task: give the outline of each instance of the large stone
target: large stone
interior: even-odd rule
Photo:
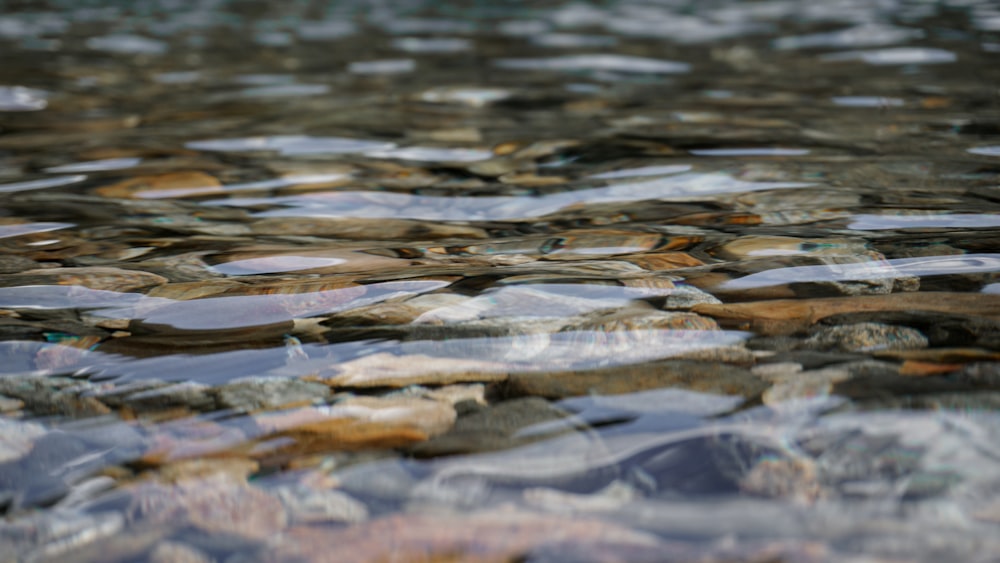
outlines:
[[[666,387],[677,387],[694,391],[751,397],[759,396],[767,386],[747,370],[730,365],[682,360],[670,360],[650,363],[579,371],[529,373],[513,373],[507,383],[507,392],[518,395],[532,395],[554,398],[560,398],[591,394],[620,394]]]
[[[569,414],[536,396],[506,401],[490,407],[484,407],[471,402],[459,403],[459,416],[453,428],[447,433],[417,445],[411,450],[416,456],[435,456],[506,449],[529,442],[544,436],[527,437],[516,435],[519,430],[540,423],[560,419]]]
[[[907,350],[924,348],[928,347],[928,341],[920,332],[912,328],[888,325],[879,323],[858,323],[854,324],[828,327],[822,327],[802,344],[806,347],[826,351],[859,352],[868,352],[890,350]]]
[[[802,300],[784,299],[715,305],[711,304],[702,304],[692,307],[693,312],[717,318],[721,324],[754,331],[766,335],[786,335],[801,332],[823,319],[838,314],[868,312],[921,311],[967,315],[1000,321],[1000,295],[947,292],[918,292],[914,293],[899,293],[886,295],[807,299]]]
[[[253,377],[233,381],[212,390],[220,407],[249,411],[273,409],[300,406],[328,400],[331,394],[329,387],[321,383],[292,378],[278,377]]]

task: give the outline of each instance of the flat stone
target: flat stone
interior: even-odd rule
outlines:
[[[149,553],[147,561],[150,563],[210,563],[215,560],[206,553],[192,546],[183,543],[171,541],[164,541],[157,544]]]
[[[215,398],[211,395],[209,386],[194,382],[182,382],[144,391],[135,392],[126,396],[121,400],[123,404],[138,411],[165,409],[180,407],[185,407],[197,410],[209,410],[215,406]]]
[[[293,484],[280,486],[269,491],[282,501],[291,520],[296,523],[328,523],[332,522],[354,524],[366,521],[370,515],[366,506],[346,493],[332,489],[318,489],[301,484]]]
[[[636,547],[655,548],[660,541],[653,535],[597,519],[529,512],[515,509],[499,509],[468,514],[398,514],[340,530],[300,527],[290,528],[288,532],[272,540],[259,560],[269,562],[296,560],[303,561],[369,561],[403,559],[482,561],[507,561],[524,556],[548,544],[586,546],[592,544],[612,544],[619,548]]]
[[[417,445],[411,450],[414,455],[426,457],[498,450],[506,449],[536,440],[543,436],[530,438],[515,436],[519,430],[540,423],[559,419],[568,416],[567,412],[538,397],[530,397],[506,401],[487,407],[469,402],[460,404],[461,414],[449,432]]]
[[[659,388],[674,387],[696,391],[729,395],[738,395],[749,398],[758,396],[767,388],[766,384],[745,369],[729,365],[683,360],[670,360],[650,363],[580,371],[511,374],[506,386],[509,393],[517,395],[532,395],[554,398],[561,398],[591,394],[620,394]]]
[[[812,336],[803,342],[804,347],[821,350],[830,350],[846,352],[867,352],[887,350],[907,350],[924,348],[928,347],[928,341],[920,332],[912,328],[888,325],[879,323],[857,323],[857,324],[823,327],[815,331]]]
[[[323,380],[326,384],[338,387],[381,387],[388,386],[399,387],[415,384],[428,384],[443,385],[461,382],[480,382],[501,381],[506,379],[508,366],[503,363],[473,359],[438,357],[434,357],[421,354],[399,356],[387,353],[376,353],[336,365],[339,373]]]
[[[456,413],[452,406],[436,401],[418,398],[404,398],[352,397],[326,407],[311,407],[278,413],[255,415],[254,420],[265,437],[290,437],[294,442],[280,448],[281,452],[293,452],[299,455],[321,451],[354,450],[365,448],[398,447],[412,444],[446,432],[455,421]]]
[[[117,268],[97,266],[93,267],[55,268],[28,270],[3,277],[0,281],[0,286],[7,287],[38,285],[62,285],[83,286],[91,289],[121,292],[129,292],[161,285],[167,283],[167,278],[151,273],[138,270],[129,270]]]
[[[331,392],[329,387],[323,384],[294,378],[276,377],[253,377],[233,381],[212,390],[220,407],[248,411],[274,409],[300,406],[317,402],[325,402],[330,398]]]
[[[839,314],[863,312],[916,311],[966,315],[1000,321],[1000,295],[950,292],[916,292],[912,293],[897,293],[886,295],[807,299],[779,299],[718,305],[704,304],[693,307],[693,312],[716,318],[723,325],[746,329],[766,335],[787,335],[801,332],[824,318]]]
[[[176,485],[145,484],[133,489],[134,500],[128,512],[129,519],[133,521],[144,521],[174,527],[187,524],[207,534],[230,534],[250,539],[264,540],[283,530],[287,522],[287,516],[283,504],[275,497],[255,487],[231,482],[228,478],[216,476],[208,479],[184,481]]]
[[[19,459],[30,452],[36,440],[48,432],[44,427],[35,423],[17,421],[4,418],[0,418],[0,464]]]

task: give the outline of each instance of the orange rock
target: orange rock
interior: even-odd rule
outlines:
[[[927,362],[912,360],[906,360],[899,369],[899,375],[919,377],[938,375],[952,372],[962,368],[964,364],[947,364],[932,362]]]
[[[147,176],[139,176],[96,189],[95,193],[104,197],[119,198],[133,198],[144,192],[197,189],[196,195],[202,195],[206,193],[223,192],[223,188],[221,182],[213,176],[198,171],[189,171]]]

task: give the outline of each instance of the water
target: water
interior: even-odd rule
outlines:
[[[0,2],[0,400],[0,561],[152,561],[999,561],[1000,389],[1000,90],[1000,9],[990,1],[639,1],[509,3],[140,1]]]

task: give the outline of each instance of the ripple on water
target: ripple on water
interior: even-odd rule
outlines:
[[[0,238],[14,237],[26,234],[47,232],[77,226],[69,223],[49,222],[36,222],[34,223],[28,223],[0,225]]]
[[[73,175],[69,176],[59,176],[34,180],[4,184],[0,184],[0,193],[9,192],[16,192],[58,187],[81,182],[88,178],[84,175]]]
[[[268,136],[192,141],[185,144],[186,147],[197,150],[228,152],[249,152],[260,151],[277,152],[282,155],[289,156],[317,154],[342,154],[361,153],[378,150],[387,150],[395,147],[394,143],[335,137],[320,137],[304,135],[281,135],[277,136]]]
[[[814,184],[797,182],[746,182],[721,173],[708,174],[686,173],[645,181],[616,184],[607,187],[555,193],[541,196],[524,196],[442,197],[383,192],[342,191],[269,198],[236,198],[210,201],[209,204],[240,207],[251,207],[259,205],[283,205],[287,208],[262,211],[254,215],[261,217],[322,217],[399,218],[460,221],[509,220],[544,216],[575,205],[665,199],[678,199],[763,190],[806,187]]]
[[[967,255],[919,257],[857,263],[819,265],[778,268],[757,273],[722,283],[719,287],[729,290],[747,289],[780,285],[792,283],[853,281],[873,279],[896,278],[907,276],[930,276],[987,273],[1000,271],[1000,254],[967,254]]]
[[[976,147],[968,149],[967,148],[967,152],[978,155],[987,156],[996,156],[1000,157],[1000,145],[996,145],[994,146],[988,146]]]
[[[142,162],[142,158],[114,158],[83,162],[45,168],[44,171],[50,173],[68,173],[91,172],[119,170],[127,169],[137,166]]]
[[[821,56],[821,60],[834,62],[851,61],[860,61],[872,65],[898,65],[951,63],[957,61],[957,55],[950,51],[934,48],[905,47],[874,50],[852,51],[833,53]]]
[[[507,58],[494,60],[494,64],[501,68],[513,70],[547,70],[576,72],[581,71],[605,71],[648,74],[672,74],[689,72],[691,67],[687,63],[633,56],[606,54],[583,54],[546,58]]]
[[[43,90],[28,88],[21,86],[0,86],[0,112],[16,112],[37,111],[45,109],[48,104],[47,100],[49,93]]]
[[[869,231],[882,230],[940,228],[964,229],[973,228],[989,228],[1000,227],[1000,214],[957,214],[942,213],[936,214],[890,215],[861,214],[852,216],[852,222],[848,225],[848,229]]]

